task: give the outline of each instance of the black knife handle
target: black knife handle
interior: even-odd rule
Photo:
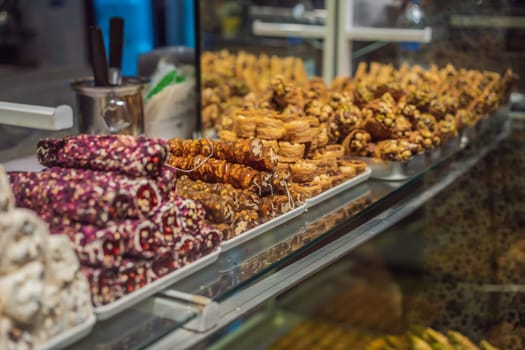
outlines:
[[[108,71],[108,67],[106,55],[102,33],[101,29],[97,25],[89,28],[90,35],[91,55],[91,60],[94,76],[96,86],[109,86]]]
[[[124,30],[124,22],[123,18],[117,17],[112,17],[110,20],[110,62],[109,67],[121,69],[122,61],[123,42]]]

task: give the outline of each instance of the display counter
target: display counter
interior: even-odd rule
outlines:
[[[331,326],[373,337],[404,332],[414,325],[431,326],[441,331],[456,330],[476,341],[486,339],[503,349],[514,349],[508,342],[518,339],[520,310],[517,306],[520,298],[520,234],[523,229],[520,203],[523,193],[521,174],[525,165],[521,149],[525,141],[525,135],[515,123],[511,131],[509,125],[499,132],[489,133],[453,157],[442,161],[423,174],[405,181],[370,180],[321,203],[294,219],[236,247],[221,253],[217,261],[108,320],[98,322],[90,335],[75,345],[75,349],[131,349],[148,347],[154,349],[237,348],[276,348],[281,338],[294,337],[295,327],[313,322],[323,324],[315,339],[306,337],[302,344],[311,340],[311,346],[330,333]],[[510,337],[506,329],[515,330]]]

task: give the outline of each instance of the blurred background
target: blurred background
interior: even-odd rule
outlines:
[[[74,95],[68,84],[70,80],[91,74],[87,36],[88,26],[97,24],[102,28],[107,43],[109,17],[118,16],[125,18],[123,74],[129,76],[151,72],[151,67],[140,72],[139,56],[161,47],[174,47],[195,48],[197,40],[199,51],[226,49],[235,52],[242,50],[249,52],[301,57],[308,74],[333,78],[337,72],[334,61],[338,50],[347,50],[337,45],[337,36],[341,34],[338,22],[343,18],[355,27],[405,28],[411,29],[432,28],[432,39],[426,44],[385,40],[351,40],[350,70],[355,68],[360,61],[374,61],[398,63],[410,56],[410,61],[424,65],[432,63],[444,65],[450,62],[456,66],[501,71],[509,66],[521,76],[525,77],[525,0],[376,0],[372,1],[360,0],[331,2],[327,0],[208,0],[196,2],[189,0],[0,0],[0,101],[16,102],[49,106],[64,104],[75,105]],[[40,133],[19,128],[0,126],[0,161],[23,151],[17,148],[28,135],[39,137]],[[275,24],[307,25],[322,30],[327,26],[333,26],[323,38],[272,29]],[[330,3],[348,4],[343,16],[329,11]],[[525,90],[525,79],[520,79],[519,90]],[[12,148],[16,150],[6,156],[1,152]],[[327,40],[334,41],[334,47],[325,46]],[[331,74],[323,74],[328,71],[326,65],[330,65]]]

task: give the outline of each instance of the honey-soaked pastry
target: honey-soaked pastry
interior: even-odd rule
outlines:
[[[307,120],[298,119],[293,121],[285,123],[286,135],[287,140],[293,143],[306,143],[312,141],[312,136],[309,123]]]
[[[318,118],[314,116],[304,117],[303,119],[308,121],[310,125],[310,127],[319,127],[320,125],[320,123],[319,118]]]
[[[410,123],[403,117],[399,114],[396,103],[389,94],[385,94],[382,98],[371,102],[363,109],[363,121],[361,128],[367,131],[375,138],[379,140],[382,140],[396,137],[399,134],[411,128]],[[402,124],[398,125],[398,119],[399,119]]]
[[[277,208],[274,204],[273,201],[273,197],[275,196],[265,196],[267,197],[262,197],[260,200],[258,212],[261,222],[265,222],[276,217],[276,216],[280,215],[280,213]]]
[[[284,141],[280,141],[279,144],[279,153],[278,153],[280,157],[284,157],[290,159],[301,159],[304,157],[305,151],[305,144],[299,143],[293,143]]]
[[[317,146],[318,148],[322,148],[326,146],[329,142],[328,129],[326,124],[322,124],[319,128],[319,133],[317,137]]]
[[[306,97],[311,100],[323,100],[327,99],[328,95],[328,90],[327,86],[325,82],[322,78],[318,77],[313,77],[306,83],[303,89]]]
[[[257,121],[256,134],[258,138],[270,140],[278,140],[282,139],[285,135],[286,131],[284,127],[284,123],[281,120],[268,117],[263,117]]]
[[[202,204],[205,209],[206,215],[206,219],[214,223],[222,223],[231,224],[234,216],[233,199],[229,197],[220,196],[214,193],[203,192],[185,188],[178,186],[177,190],[177,194],[185,198],[189,198]]]
[[[349,133],[354,129],[360,124],[362,120],[361,111],[358,107],[350,103],[343,105],[335,110],[336,121],[338,125],[340,133],[343,137]]]
[[[251,138],[256,136],[256,119],[252,117],[248,117],[243,115],[236,115],[234,122],[234,130],[237,136],[243,138]]]
[[[192,179],[198,179],[207,182],[214,182],[227,183],[237,188],[244,189],[260,194],[263,192],[261,181],[261,172],[252,168],[238,164],[230,163],[224,160],[209,158],[201,156],[187,157],[180,157],[170,156],[168,160],[168,164],[178,169],[182,169]]]
[[[296,86],[285,81],[284,77],[280,76],[276,76],[272,81],[272,86],[273,96],[272,100],[280,110],[284,109],[287,105],[293,105],[303,110],[305,102],[303,97],[302,90]]]
[[[347,179],[354,178],[357,174],[356,168],[352,166],[348,165],[345,165],[345,163],[341,164],[338,169],[339,171],[345,179]]]
[[[329,145],[325,147],[325,157],[334,157],[337,159],[341,159],[343,158],[345,154],[345,150],[343,146],[341,145]]]
[[[357,129],[349,133],[342,143],[346,154],[350,155],[354,155],[364,157],[370,156],[371,152],[370,144],[372,137],[366,130]]]
[[[434,133],[426,129],[422,129],[424,130],[415,131],[409,134],[407,138],[410,143],[417,145],[417,149],[415,151],[416,154],[424,151],[425,150],[433,149],[435,147],[440,144],[440,138]]]
[[[287,194],[288,195],[274,195],[269,197],[271,200],[275,209],[279,215],[286,213],[294,209],[296,203],[294,203],[291,197]]]
[[[427,130],[431,132],[435,132],[437,129],[437,121],[435,117],[431,114],[427,113],[422,113],[413,119],[414,126],[416,130]]]
[[[364,172],[366,169],[367,165],[365,161],[355,159],[351,159],[349,160],[343,160],[340,162],[341,166],[346,166],[355,168],[356,174],[360,174]]]
[[[321,174],[316,176],[315,176],[310,183],[310,185],[318,185],[321,187],[322,191],[325,191],[331,188],[333,184],[333,176],[332,176],[325,174]]]
[[[269,153],[271,148],[271,152],[272,150],[274,154],[278,154],[279,152],[279,142],[276,140],[261,140],[263,147],[264,151]]]
[[[290,186],[290,191],[295,201],[303,202],[306,199],[311,198],[321,193],[323,188],[318,184],[307,184],[292,183]]]
[[[449,140],[454,137],[457,136],[458,132],[457,127],[457,123],[455,117],[449,114],[448,115],[438,122],[437,128],[437,132],[442,142]]]
[[[229,142],[233,142],[237,140],[237,136],[235,132],[227,130],[221,130],[218,132],[218,136],[221,140]]]
[[[465,109],[459,109],[456,113],[456,118],[458,127],[461,129],[471,126],[475,124],[477,120],[476,115],[469,110]]]
[[[309,182],[313,180],[317,173],[317,169],[316,165],[310,162],[304,161],[299,161],[290,165],[290,170],[293,181],[302,183]]]
[[[196,140],[186,139],[180,139],[174,138],[169,141],[170,154],[177,157],[190,156],[212,156],[217,159],[225,160],[229,162],[243,164],[259,170],[270,170],[274,168],[277,163],[277,157],[271,148],[266,150],[261,140],[257,139],[240,139],[233,142],[229,142],[205,139]]]
[[[378,142],[374,150],[374,157],[385,160],[394,161],[399,161],[406,162],[411,159],[414,151],[417,150],[417,145],[415,145],[406,140],[399,140],[394,139],[390,140],[385,140]]]
[[[234,235],[238,235],[246,231],[259,225],[260,221],[258,212],[253,210],[243,210],[236,213],[233,221],[234,229]]]

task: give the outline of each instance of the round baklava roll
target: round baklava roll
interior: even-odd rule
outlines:
[[[248,117],[243,115],[236,115],[234,122],[234,130],[238,137],[245,138],[255,137],[256,133],[256,119],[252,117]]]
[[[353,167],[356,171],[357,174],[359,174],[365,171],[367,166],[366,162],[362,161],[363,160],[352,159],[351,160],[347,160],[341,161],[341,165]]]
[[[290,170],[293,182],[301,182],[299,183],[309,182],[313,180],[317,173],[317,169],[316,165],[310,162],[302,161],[290,164]]]
[[[327,145],[325,148],[325,155],[329,157],[330,157],[334,156],[336,159],[340,159],[344,158],[345,152],[344,146],[335,144],[333,145]]]
[[[306,199],[311,198],[321,193],[322,189],[320,185],[311,183],[307,184],[302,184],[294,183],[290,185],[290,191],[295,201],[303,202]]]
[[[304,143],[312,141],[312,135],[310,129],[310,123],[306,120],[301,119],[298,119],[285,123],[285,125],[287,140],[294,143]]]
[[[286,158],[293,159],[302,159],[304,156],[305,148],[305,144],[297,143],[293,143],[285,141],[281,141],[280,143],[279,141],[279,151],[278,155]]]

